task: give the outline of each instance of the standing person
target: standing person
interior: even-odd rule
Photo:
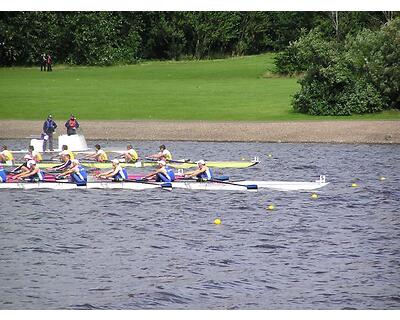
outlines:
[[[47,59],[46,55],[44,52],[41,56],[41,71],[46,71]]]
[[[68,136],[77,134],[77,129],[79,128],[79,124],[74,115],[72,114],[71,114],[70,118],[65,124],[66,129],[67,127],[67,134]]]
[[[52,115],[48,115],[47,120],[44,122],[43,127],[43,131],[48,137],[49,147],[50,151],[54,151],[53,146],[53,132],[54,134],[56,127],[57,129],[57,125],[53,119],[52,120]],[[44,140],[43,147],[43,151],[47,150],[46,149],[47,144],[47,140],[45,138]]]
[[[0,163],[13,164],[14,160],[14,158],[11,152],[9,151],[7,146],[5,145],[2,146],[2,151],[0,153]]]
[[[47,56],[47,69],[48,73],[50,71],[52,71],[52,59],[49,53]]]

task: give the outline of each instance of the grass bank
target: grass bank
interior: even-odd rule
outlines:
[[[218,60],[173,62],[146,62],[138,65],[107,67],[68,67],[55,65],[53,73],[40,72],[38,68],[0,68],[0,119],[44,119],[49,112],[58,120],[64,120],[73,112],[79,119],[94,120],[129,120],[133,119],[160,120],[211,120],[218,121],[225,120],[264,121],[358,119],[376,120],[387,119],[400,119],[400,112],[392,111],[374,115],[343,117],[315,117],[294,113],[290,105],[291,97],[299,88],[296,78],[282,77],[263,77],[266,71],[273,68],[273,53],[255,56]]]

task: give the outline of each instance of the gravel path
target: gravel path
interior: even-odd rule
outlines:
[[[311,142],[334,143],[363,143],[400,144],[400,121],[302,121],[280,122],[216,122],[194,121],[87,121],[78,119],[86,139],[101,140],[107,139],[114,140],[131,140],[182,141],[186,140],[193,141],[231,141],[250,142],[254,141],[261,142]],[[0,120],[0,139],[24,138],[41,133],[43,121],[7,120]],[[58,121],[59,128],[55,135],[65,134],[64,121]]]

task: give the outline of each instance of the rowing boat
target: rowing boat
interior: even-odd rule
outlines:
[[[248,161],[208,161],[206,166],[213,168],[246,168],[251,167],[259,163],[258,159]],[[137,168],[152,167],[157,166],[157,161],[138,161],[134,163],[121,163],[121,167],[133,168]],[[80,164],[88,168],[92,168],[103,169],[112,168],[112,162],[96,162],[82,161]],[[172,162],[167,165],[176,169],[186,169],[193,168],[197,166],[197,164],[193,162]],[[38,163],[40,169],[50,168],[61,164],[58,162],[49,162],[46,161]],[[22,163],[13,165],[18,167]],[[9,166],[11,165],[4,164],[4,166]]]
[[[172,188],[175,189],[202,190],[225,191],[245,191],[251,189],[269,189],[281,191],[307,191],[319,189],[330,183],[321,178],[314,182],[298,182],[276,181],[252,181],[246,180],[226,182],[214,182],[178,181],[172,183]],[[10,182],[0,184],[0,189],[49,189],[58,190],[81,189],[111,189],[142,190],[161,188],[163,184],[161,183],[125,182],[116,182],[106,181],[88,182],[86,186],[77,186],[76,184],[68,182],[57,182]],[[247,188],[250,186],[258,186],[254,188]]]

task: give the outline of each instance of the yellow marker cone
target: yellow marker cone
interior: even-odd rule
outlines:
[[[352,183],[351,187],[358,187],[358,184],[356,183]]]
[[[214,221],[214,224],[218,225],[221,224],[221,220],[218,218],[217,217]]]
[[[311,196],[312,199],[318,199],[318,195],[315,193],[314,192]]]
[[[386,180],[387,179],[383,176],[381,176],[380,179],[382,181]]]
[[[275,208],[276,207],[272,204],[271,204],[267,206],[267,210],[274,210]]]

